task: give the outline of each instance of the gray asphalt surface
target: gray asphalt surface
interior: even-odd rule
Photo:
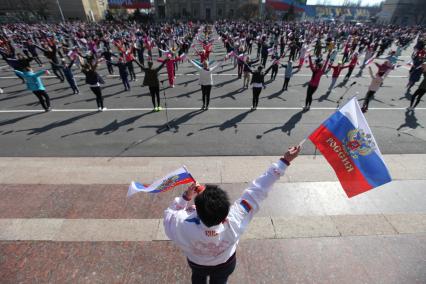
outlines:
[[[103,64],[100,69],[106,81],[103,91],[107,112],[97,112],[94,96],[85,84],[80,72],[75,71],[81,91],[81,95],[73,95],[66,82],[61,84],[56,78],[44,78],[54,111],[48,113],[40,112],[41,108],[35,96],[17,79],[9,68],[0,68],[0,86],[6,92],[0,95],[0,156],[194,156],[217,155],[278,155],[289,145],[299,143],[336,109],[338,99],[344,94],[343,103],[356,94],[361,103],[370,82],[366,69],[362,77],[357,77],[358,67],[345,87],[338,84],[344,80],[342,76],[332,94],[325,93],[332,77],[323,77],[319,88],[315,94],[311,110],[307,113],[300,112],[305,100],[306,85],[312,73],[306,66],[291,79],[288,92],[280,92],[283,81],[282,68],[275,82],[270,82],[262,92],[258,110],[251,113],[251,89],[241,89],[243,82],[236,77],[237,70],[228,59],[215,77],[209,111],[201,111],[201,93],[195,68],[186,62],[178,66],[176,88],[168,88],[167,76],[163,73],[160,80],[165,80],[161,95],[164,107],[164,92],[167,98],[168,114],[170,129],[166,127],[166,112],[151,113],[152,106],[148,88],[142,87],[143,73],[139,73],[138,82],[131,82],[132,90],[124,93],[120,78],[106,76],[106,68]],[[370,103],[370,109],[366,116],[382,152],[386,154],[411,153],[426,153],[426,106],[423,101],[414,113],[405,112],[410,94],[404,94],[407,81],[408,67],[402,66],[392,72],[376,95],[376,99]],[[223,59],[224,51],[220,44],[216,44],[214,58]],[[315,148],[309,142],[305,144],[304,154],[312,154]],[[409,59],[410,47],[400,59],[402,64]],[[348,89],[352,81],[357,84]]]

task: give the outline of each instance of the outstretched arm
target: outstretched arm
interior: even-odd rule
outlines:
[[[286,169],[290,164],[291,161],[297,157],[301,149],[300,146],[290,148],[278,162],[271,165],[266,172],[252,182],[250,186],[245,190],[243,194],[231,207],[227,219],[232,230],[233,236],[236,240],[243,234],[254,215],[259,211],[261,202],[266,198],[268,193],[276,181],[278,181],[280,177],[284,175]]]
[[[200,70],[203,68],[200,66],[191,59],[188,61],[195,67]]]

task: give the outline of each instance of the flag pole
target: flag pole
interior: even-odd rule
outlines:
[[[344,97],[349,91],[352,87],[353,86],[357,84],[356,80],[355,82],[352,83],[346,90],[338,100],[337,103],[336,109],[337,111],[340,107],[340,104]]]

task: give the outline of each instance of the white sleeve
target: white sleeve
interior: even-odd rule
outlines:
[[[176,227],[177,223],[177,218],[176,218],[178,214],[187,208],[188,202],[189,201],[187,201],[181,197],[176,197],[169,207],[164,211],[164,216],[163,223],[166,235],[172,240],[175,240]]]
[[[189,60],[192,65],[198,69],[203,69],[201,67],[194,62],[192,61],[194,60],[189,59],[191,60]]]
[[[238,239],[244,232],[253,217],[259,210],[260,204],[266,197],[273,185],[284,173],[287,166],[285,163],[280,160],[279,162],[274,164],[262,175],[252,182],[252,183],[244,192],[240,199],[237,200],[231,207],[228,216],[228,221],[234,238]]]

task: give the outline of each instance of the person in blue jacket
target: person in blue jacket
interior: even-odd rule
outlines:
[[[50,102],[50,98],[46,92],[45,87],[40,77],[41,75],[46,74],[48,75],[50,73],[46,70],[41,70],[37,72],[32,72],[34,71],[30,68],[32,67],[27,66],[24,71],[20,71],[16,70],[15,71],[16,74],[24,79],[26,83],[28,89],[34,93],[37,97],[39,99],[40,103],[45,111],[47,112],[51,110]]]

